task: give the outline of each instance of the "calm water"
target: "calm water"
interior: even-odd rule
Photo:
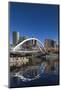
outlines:
[[[29,68],[25,71],[23,71],[25,72],[21,75],[20,71],[19,74],[17,76],[13,75],[10,76],[10,87],[14,88],[19,87],[23,87],[36,86],[43,86],[54,85],[58,85],[59,83],[59,77],[58,70],[58,66],[55,65],[55,69],[53,71],[46,73],[45,70],[43,63],[41,66],[35,66],[27,67]]]

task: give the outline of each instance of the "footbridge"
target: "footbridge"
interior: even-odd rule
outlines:
[[[35,53],[40,52],[41,53],[45,53],[45,49],[43,44],[39,39],[35,38],[27,38],[29,39],[24,40],[14,47],[13,50],[10,51],[13,53],[26,53],[24,54],[29,53]],[[34,40],[37,42],[36,46],[33,46],[32,44],[31,48],[27,48],[25,47],[26,48],[22,47],[28,42],[29,45],[31,44],[29,44],[30,42],[30,41]],[[30,47],[30,46],[29,46],[29,47]]]

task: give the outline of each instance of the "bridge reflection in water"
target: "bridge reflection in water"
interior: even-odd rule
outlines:
[[[38,56],[39,57],[34,56],[33,58],[33,55],[30,59],[30,56],[26,57],[30,60],[28,63],[24,64],[20,67],[16,67],[16,69],[15,69],[11,72],[10,73],[10,80],[11,84],[10,82],[10,87],[19,87],[23,86],[21,87],[25,86],[38,85],[55,85],[59,84],[59,75],[58,70],[59,72],[58,68],[59,69],[58,59],[58,55],[48,55],[46,56],[46,60],[44,60],[45,58],[43,55],[44,58],[42,58]],[[53,56],[53,61],[52,59]]]

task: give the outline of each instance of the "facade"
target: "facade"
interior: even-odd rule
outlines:
[[[49,39],[45,39],[44,46],[48,52],[49,49],[50,51],[56,48],[56,41]]]
[[[45,39],[45,40],[44,44],[45,48],[52,48],[50,47],[55,48],[56,44],[57,43],[53,40],[49,39]]]
[[[36,40],[32,40],[32,45],[35,46],[37,45],[37,41]]]
[[[13,44],[14,46],[18,44],[19,40],[19,32],[13,32]]]

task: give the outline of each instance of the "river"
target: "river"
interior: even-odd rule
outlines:
[[[9,87],[12,88],[25,87],[39,86],[45,86],[54,85],[58,85],[59,83],[59,64],[55,62],[53,66],[54,66],[53,69],[51,65],[47,65],[47,64],[44,60],[44,62],[41,63],[43,64],[35,65],[28,66],[24,69],[23,67],[22,72],[20,69],[18,72],[14,72],[10,73],[10,78],[9,82],[10,80]],[[49,58],[47,55],[48,59],[49,59]],[[53,56],[55,57],[54,54]],[[50,58],[51,60],[51,55]]]

